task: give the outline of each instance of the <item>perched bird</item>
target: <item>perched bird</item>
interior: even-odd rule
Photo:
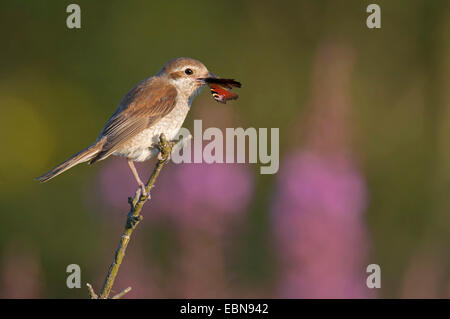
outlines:
[[[182,57],[171,60],[155,75],[140,82],[125,95],[120,102],[118,108],[108,121],[95,142],[90,146],[74,155],[48,172],[35,179],[41,182],[45,182],[49,180],[80,163],[87,162],[91,164],[113,155],[125,157],[128,161],[129,166],[141,190],[142,195],[146,196],[145,186],[140,178],[134,165],[135,161],[139,162],[147,160],[159,153],[157,146],[160,134],[164,133],[168,141],[173,140],[184,122],[194,97],[212,79],[218,79],[200,61],[190,58]]]

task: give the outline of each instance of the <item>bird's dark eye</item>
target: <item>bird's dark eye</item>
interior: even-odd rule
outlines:
[[[186,69],[185,70],[185,74],[190,75],[194,74],[193,73],[192,69],[188,68]]]

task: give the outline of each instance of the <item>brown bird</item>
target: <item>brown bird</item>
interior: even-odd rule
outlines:
[[[181,57],[170,61],[154,76],[141,81],[122,98],[117,109],[108,121],[95,142],[90,146],[74,155],[48,172],[37,178],[41,183],[49,180],[80,163],[87,162],[91,164],[113,155],[125,157],[138,184],[141,188],[142,194],[146,197],[145,187],[136,170],[134,162],[145,161],[159,153],[157,146],[160,134],[164,133],[168,140],[173,140],[184,122],[194,97],[213,78],[217,79],[200,61],[190,58]]]

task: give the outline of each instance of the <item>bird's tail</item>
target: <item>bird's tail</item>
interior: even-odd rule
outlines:
[[[100,140],[98,142],[79,152],[74,155],[70,158],[65,161],[46,173],[36,178],[36,180],[41,182],[45,182],[53,178],[76,165],[90,160],[102,150],[102,144]]]

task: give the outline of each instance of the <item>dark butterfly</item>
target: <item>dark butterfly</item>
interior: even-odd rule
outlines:
[[[232,87],[241,87],[241,83],[236,81],[233,79],[224,79],[212,77],[208,78],[203,79],[208,85],[213,96],[216,101],[225,104],[227,100],[238,99],[238,94],[231,92]]]

